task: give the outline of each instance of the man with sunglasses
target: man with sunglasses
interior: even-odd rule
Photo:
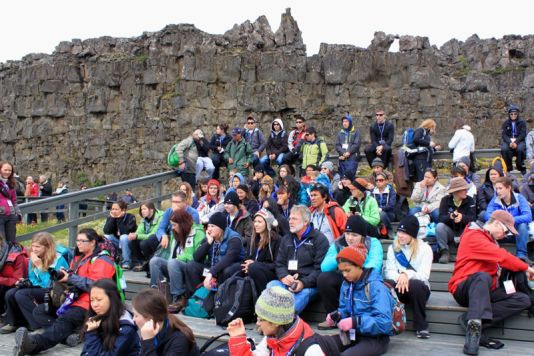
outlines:
[[[386,120],[386,118],[384,110],[378,110],[375,115],[376,117],[376,122],[371,125],[370,130],[370,137],[371,143],[365,147],[365,154],[370,167],[374,159],[377,157],[381,158],[385,166],[388,167],[391,155],[394,136],[394,124]]]
[[[459,322],[466,332],[466,337],[463,350],[464,354],[473,355],[478,355],[479,345],[493,349],[498,349],[504,346],[500,341],[489,338],[485,333],[485,329],[501,322],[505,319],[532,307],[531,299],[528,294],[530,290],[522,288],[516,281],[525,279],[524,271],[530,280],[534,280],[534,269],[527,264],[504,249],[499,247],[498,242],[503,239],[509,234],[517,235],[513,216],[504,210],[497,210],[492,213],[487,223],[482,226],[476,223],[471,223],[464,231],[458,250],[456,262],[452,276],[448,284],[449,291],[460,305],[468,308],[468,312],[460,316]],[[511,274],[515,274],[515,278],[504,279]]]
[[[508,118],[502,125],[502,131],[501,154],[505,161],[508,170],[512,171],[513,163],[513,157],[516,156],[516,168],[524,175],[526,171],[524,164],[526,153],[526,145],[525,141],[527,133],[527,126],[525,121],[520,118],[518,106],[510,105],[508,109]]]
[[[289,133],[288,138],[288,148],[289,150],[285,156],[284,155],[283,163],[291,165],[295,164],[299,158],[299,154],[296,148],[300,141],[304,138],[306,127],[306,122],[305,118],[300,115],[296,115],[295,128]]]
[[[243,132],[243,139],[249,144],[252,149],[253,153],[253,160],[252,165],[255,166],[260,162],[260,157],[265,148],[267,142],[264,135],[260,129],[256,127],[256,122],[255,117],[249,116],[246,121],[246,126]]]

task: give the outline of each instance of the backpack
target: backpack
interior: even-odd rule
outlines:
[[[224,282],[220,285],[215,295],[215,306],[213,312],[217,325],[227,326],[229,322],[237,318],[242,318],[245,323],[253,321],[255,314],[255,306],[258,295],[254,281],[248,276],[244,277],[240,276],[240,271],[238,271]]]
[[[178,144],[174,144],[169,151],[167,157],[167,164],[172,168],[178,167],[180,162],[179,157],[176,151],[176,148]]]
[[[183,313],[185,315],[200,318],[209,318],[210,316],[208,312],[204,309],[203,305],[205,300],[207,299],[210,292],[209,290],[202,286],[197,289],[194,293],[187,301],[186,307],[184,308]]]
[[[336,335],[322,335],[315,333],[310,337],[301,342],[297,348],[294,353],[295,356],[304,356],[307,350],[311,345],[318,344],[325,355],[332,356],[336,356],[340,355],[340,352],[336,342],[333,338]]]
[[[120,264],[121,255],[110,239],[104,238],[102,242],[100,242],[100,248],[102,251],[106,251],[108,252],[108,256],[112,259],[115,264]]]
[[[404,304],[399,300],[396,292],[394,288],[391,284],[385,281],[383,283],[389,291],[395,302],[395,305],[392,310],[392,335],[398,335],[405,331],[406,327],[406,313]],[[365,286],[365,293],[367,298],[369,302],[371,301],[370,296],[370,286],[368,282]]]
[[[114,279],[116,283],[117,289],[121,298],[121,301],[124,302],[125,300],[125,295],[124,291],[127,287],[126,281],[124,276],[123,274],[123,270],[120,264],[114,261],[111,256],[110,252],[106,250],[102,250],[99,254],[91,259],[91,263],[92,263],[100,256],[107,256],[111,258],[114,265],[115,271],[113,279]]]
[[[410,127],[405,129],[402,135],[402,145],[411,147],[413,144],[414,133],[414,129]]]
[[[72,249],[66,247],[58,243],[56,243],[56,253],[57,253],[63,257],[66,261],[69,266],[74,256]]]

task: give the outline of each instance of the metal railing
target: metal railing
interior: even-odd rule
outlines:
[[[22,214],[34,213],[51,210],[60,205],[66,205],[68,212],[68,221],[64,223],[60,223],[56,225],[17,236],[17,241],[21,242],[30,239],[36,232],[45,231],[49,233],[69,228],[69,246],[74,246],[77,232],[79,225],[108,216],[108,211],[103,211],[83,217],[79,217],[79,205],[98,196],[131,188],[149,185],[153,186],[154,190],[151,198],[134,204],[130,204],[128,208],[135,208],[146,202],[154,202],[157,208],[161,208],[161,201],[170,198],[171,194],[163,194],[163,183],[177,177],[176,172],[170,171],[109,184],[97,187],[50,197],[44,199],[40,199],[19,205]]]

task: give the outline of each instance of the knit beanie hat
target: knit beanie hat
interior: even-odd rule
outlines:
[[[468,167],[470,167],[471,162],[469,157],[467,156],[461,156],[463,157],[459,158],[457,163],[463,162],[461,163],[463,163]]]
[[[418,234],[419,228],[419,223],[418,219],[414,216],[407,216],[401,221],[400,221],[398,226],[397,231],[401,231],[406,233],[412,237],[416,239]]]
[[[380,167],[384,167],[384,164],[381,158],[376,157],[372,162],[371,167],[380,166]]]
[[[227,227],[227,219],[225,215],[221,212],[217,212],[210,216],[210,217],[208,221],[208,224],[214,225],[218,227],[222,230],[225,231]]]
[[[340,259],[344,259],[360,267],[362,267],[365,261],[367,256],[366,257],[365,248],[363,251],[361,248],[357,248],[349,246],[344,248],[337,254],[336,260],[339,262]]]
[[[333,172],[334,170],[334,166],[332,162],[330,161],[326,161],[321,164],[321,170],[322,168],[326,168],[330,171]]]
[[[224,204],[232,204],[238,207],[239,209],[240,203],[241,205],[240,200],[236,192],[235,191],[231,191],[227,193],[224,199]]]
[[[367,224],[361,215],[351,215],[347,220],[345,232],[349,232],[358,234],[362,236],[367,236]]]
[[[207,186],[216,185],[220,190],[220,182],[218,180],[214,179],[210,179],[208,182]]]
[[[271,231],[273,227],[277,227],[278,226],[278,222],[275,218],[271,212],[263,208],[262,207],[254,216],[254,217],[258,216],[262,217],[265,221],[267,226],[267,231]]]
[[[367,180],[363,178],[356,178],[352,183],[352,184],[355,188],[359,190],[363,193],[365,193],[367,189],[368,184],[369,184]]]
[[[274,287],[266,289],[262,292],[256,303],[255,308],[256,315],[262,319],[270,322],[276,325],[286,325],[292,323],[295,315],[295,306],[294,297],[292,293],[283,288],[275,285]]]

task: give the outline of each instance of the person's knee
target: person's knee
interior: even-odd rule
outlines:
[[[489,284],[490,286],[493,282],[493,277],[489,274],[485,272],[477,272],[473,274],[471,278],[474,280],[477,280],[485,282]]]
[[[247,270],[248,275],[254,279],[255,275],[256,276],[264,275],[264,271],[261,265],[259,264],[262,262],[256,262],[249,265]]]
[[[519,292],[514,295],[514,304],[517,305],[518,309],[527,309],[531,307],[532,306],[532,302],[530,297],[526,294],[521,292]]]

